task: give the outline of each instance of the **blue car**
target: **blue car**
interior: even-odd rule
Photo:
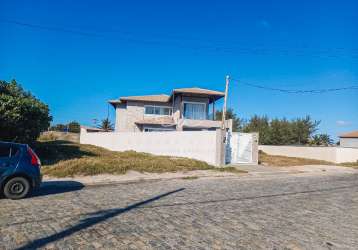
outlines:
[[[27,144],[21,144],[5,142],[0,142],[0,194],[10,199],[21,199],[29,195],[31,191],[39,187],[42,179],[41,171],[41,164],[40,160],[33,150]]]

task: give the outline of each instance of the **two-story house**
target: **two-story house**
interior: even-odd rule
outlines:
[[[174,89],[170,95],[163,94],[159,95],[134,96],[122,97],[116,100],[110,100],[109,103],[112,104],[116,111],[115,132],[141,132],[164,131],[185,131],[208,130],[214,130],[221,127],[221,121],[215,121],[215,102],[224,97],[224,93],[217,91],[199,88],[190,88]],[[226,127],[231,131],[231,122],[226,121]]]

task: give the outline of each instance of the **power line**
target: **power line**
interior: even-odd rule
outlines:
[[[54,31],[68,33],[75,34],[83,36],[97,37],[101,37],[100,35],[93,33],[84,32],[65,28],[58,27],[48,26],[41,25],[28,23],[10,20],[0,18],[0,22],[4,23],[8,23],[31,28],[40,29],[50,31]]]
[[[252,87],[271,91],[275,91],[284,93],[297,94],[303,94],[307,93],[320,94],[331,92],[334,92],[348,90],[358,90],[358,85],[354,85],[337,88],[314,89],[302,90],[298,90],[278,88],[266,86],[250,83],[236,79],[230,78],[233,81],[237,83]]]
[[[183,39],[187,41],[193,40],[197,42],[201,40],[193,38],[186,38],[177,36],[177,38],[166,35],[166,39],[170,39],[171,41],[163,42],[163,39],[159,40],[141,39],[143,38],[124,37],[123,35],[129,36],[127,35],[134,36],[131,33],[114,29],[100,30],[101,33],[111,32],[121,36],[122,37],[113,37],[95,32],[85,32],[74,29],[59,27],[35,24],[26,22],[21,22],[19,21],[0,18],[0,22],[5,23],[12,24],[29,28],[50,31],[74,34],[87,37],[104,38],[112,40],[124,40],[135,43],[149,44],[152,45],[175,46],[183,48],[188,48],[196,50],[205,49],[216,52],[261,55],[274,55],[278,54],[284,56],[290,55],[299,56],[304,56],[308,54],[303,50],[285,49],[273,48],[268,49],[255,47],[245,47],[233,46],[229,47],[220,45],[216,45],[209,41],[205,40],[205,44],[190,45],[183,43]],[[338,58],[346,55],[341,55],[343,48],[333,48],[328,50],[323,50],[309,54],[310,57],[329,58]],[[358,59],[358,54],[349,54],[348,56],[354,59]],[[330,53],[332,49],[334,49],[336,53]],[[159,35],[155,35],[156,39]]]

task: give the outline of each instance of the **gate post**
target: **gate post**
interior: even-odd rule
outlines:
[[[216,132],[216,166],[221,166],[222,168],[225,164],[226,149],[225,144],[226,146],[225,139],[226,134],[225,130],[221,129],[217,129]]]
[[[257,165],[259,160],[259,156],[258,151],[259,151],[258,147],[259,143],[259,133],[252,133],[253,139],[253,145],[252,149],[253,149],[252,155],[252,159],[253,163]]]

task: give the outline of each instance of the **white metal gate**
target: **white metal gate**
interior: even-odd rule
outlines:
[[[255,139],[254,140],[254,135],[249,133],[237,133],[233,132],[235,133],[228,133],[227,139],[226,150],[226,162],[229,163],[236,163],[249,164],[254,163],[253,160],[253,154]]]

